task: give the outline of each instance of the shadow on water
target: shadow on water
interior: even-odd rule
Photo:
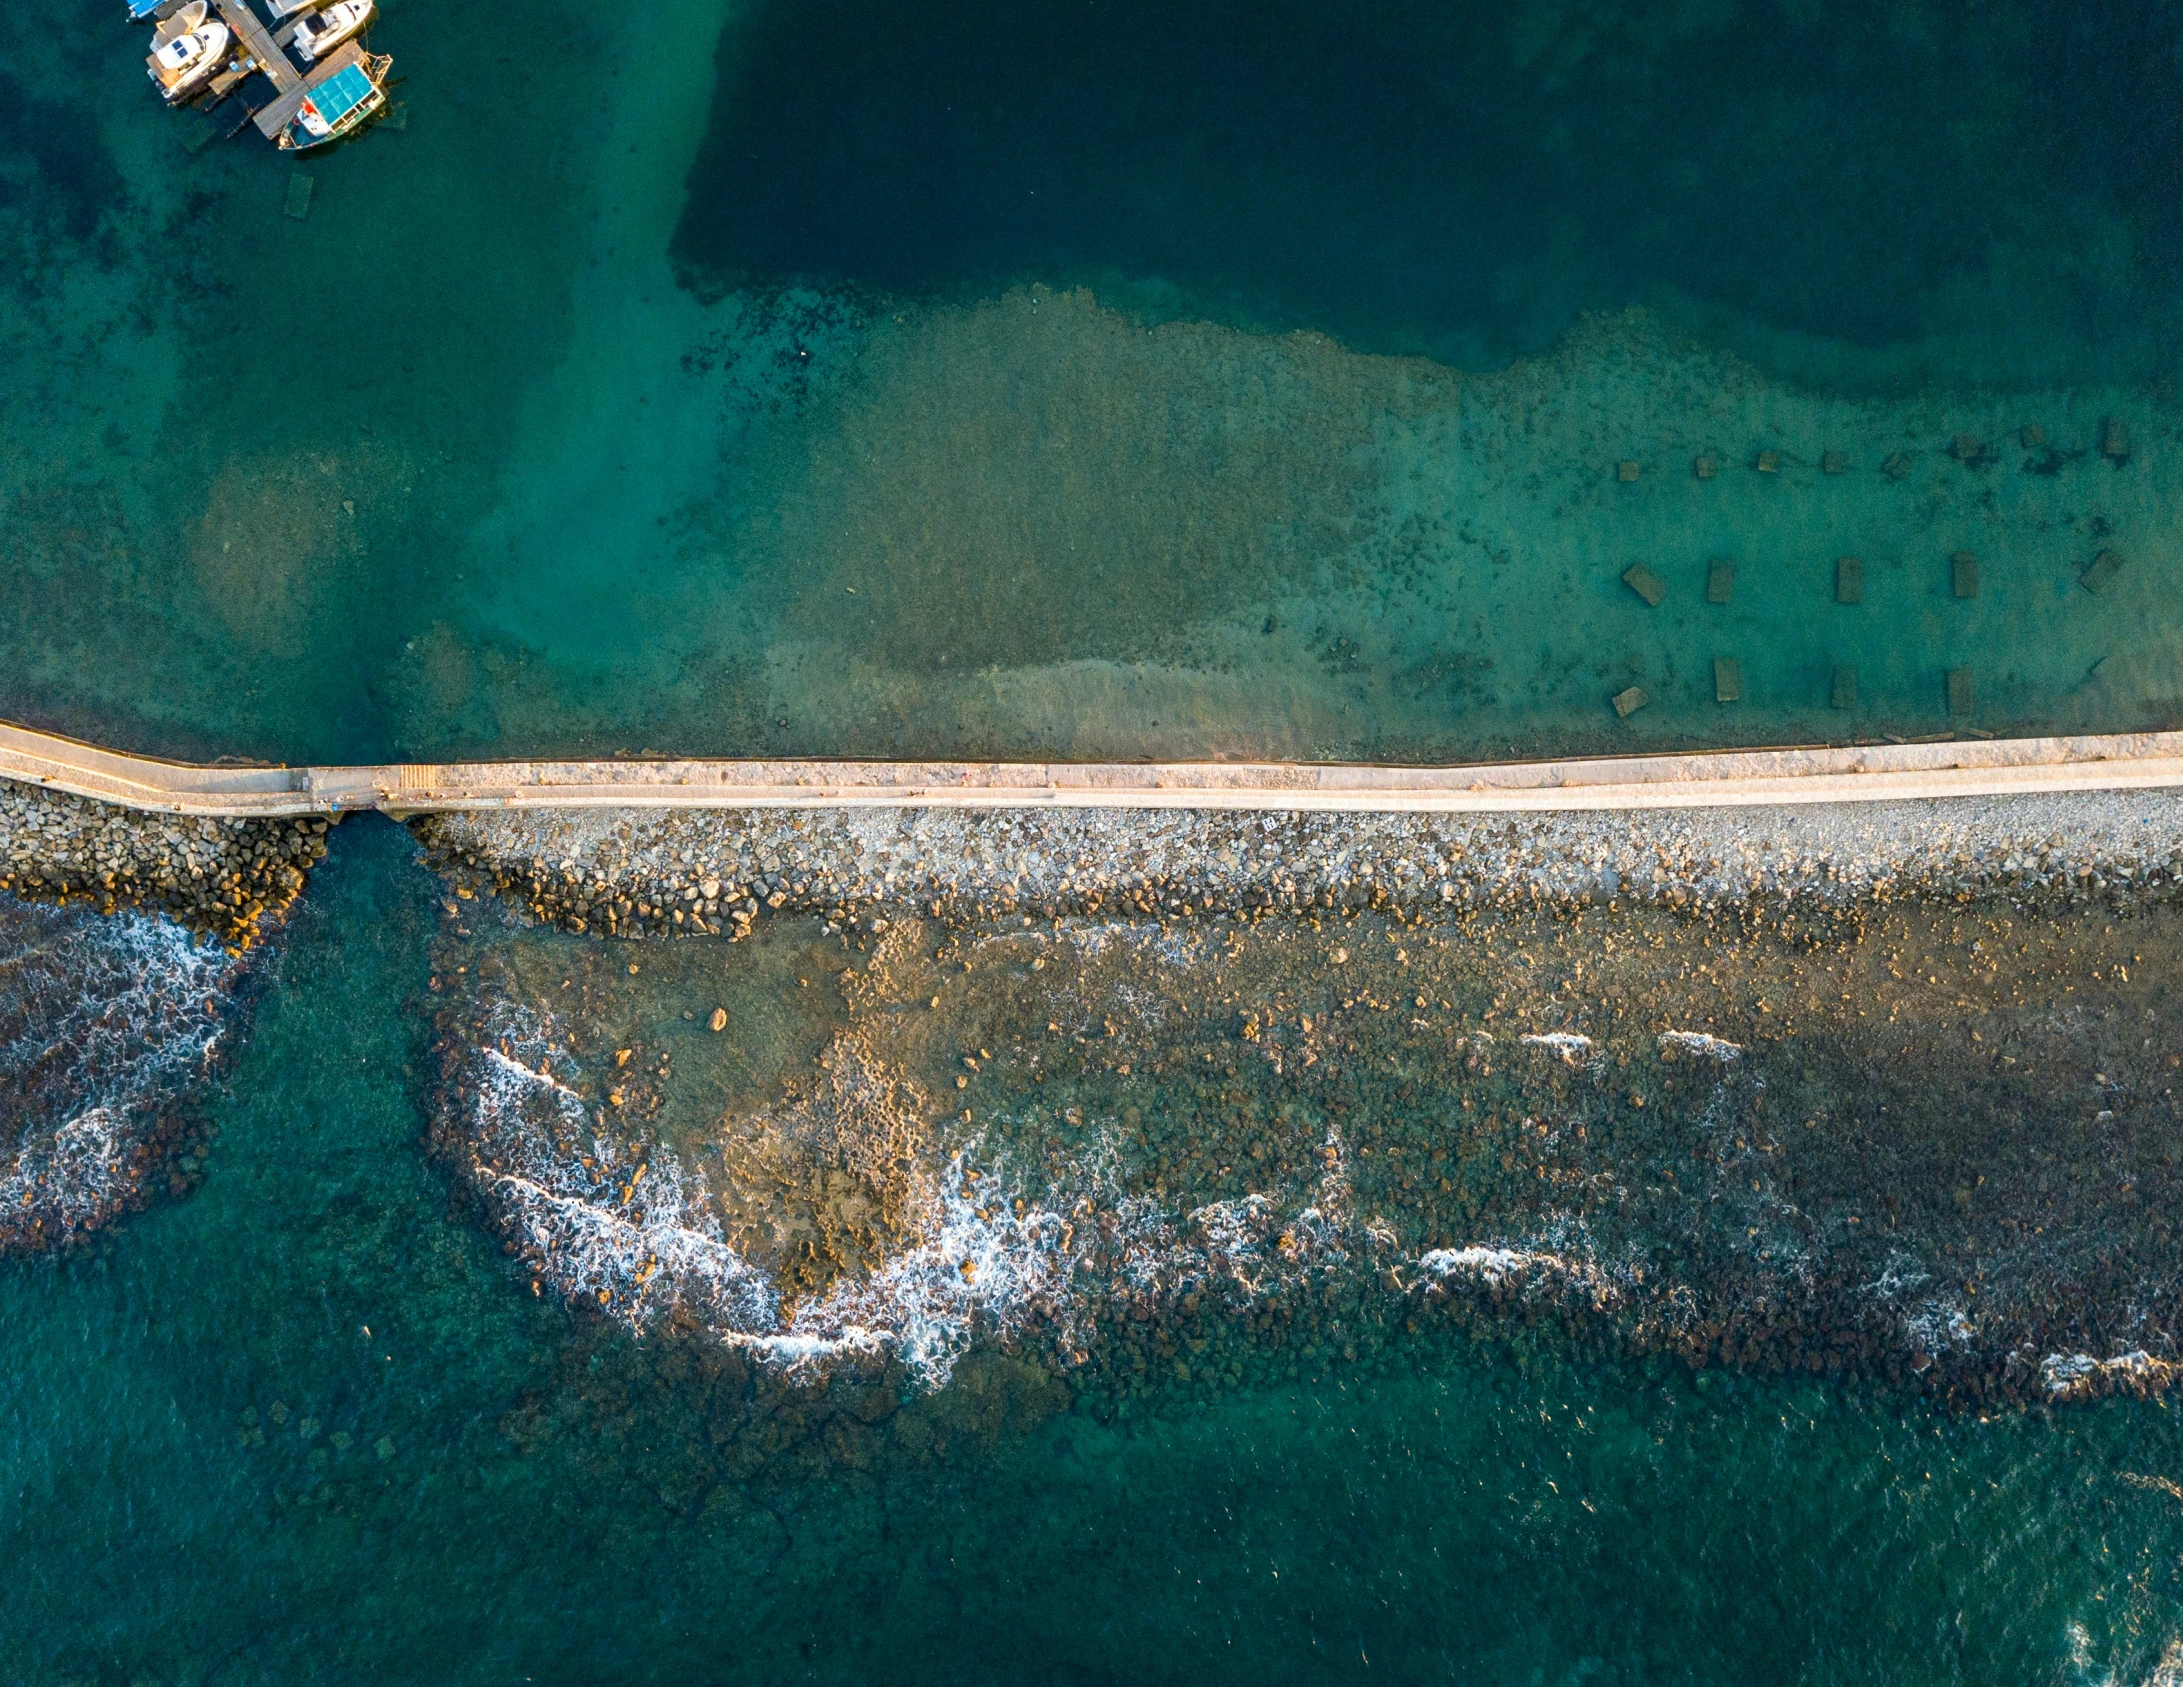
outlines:
[[[1119,0],[1051,6],[763,0],[726,28],[712,131],[695,167],[676,249],[690,271],[724,278],[859,283],[914,297],[987,291],[1019,278],[1163,278],[1200,310],[1256,326],[1325,328],[1359,349],[1421,352],[1476,365],[1544,348],[1580,309],[1691,299],[1778,330],[1876,346],[1941,328],[1967,277],[2006,289],[2017,266],[2066,276],[2063,331],[2087,340],[2107,331],[2118,287],[2151,295],[2183,257],[2175,81],[2179,20],[2169,8],[1930,4],[1852,10],[1795,3],[1438,5],[1392,0],[1345,8]],[[2071,252],[2101,218],[2127,225],[2129,282]]]

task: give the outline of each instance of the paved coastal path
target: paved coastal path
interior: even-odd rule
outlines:
[[[647,807],[1107,807],[1468,812],[1649,809],[2183,787],[2183,732],[1714,752],[1441,767],[1248,763],[905,763],[802,760],[648,760],[480,762],[338,767],[272,767],[184,764],[125,754],[0,723],[0,777],[142,809],[195,815],[272,817],[377,810],[393,814],[500,808]]]

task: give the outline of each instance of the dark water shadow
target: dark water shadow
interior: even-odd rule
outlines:
[[[1675,298],[1736,314],[1769,331],[1877,345],[1953,328],[1982,276],[2039,336],[2095,343],[2138,308],[2183,254],[2174,192],[2183,160],[2173,75],[2183,18],[2156,4],[2084,10],[1939,2],[1893,7],[1429,4],[1391,0],[1344,8],[1109,0],[1046,6],[773,1],[752,6],[724,33],[713,126],[693,171],[676,254],[698,285],[798,279],[929,296],[982,291],[1021,277],[1157,281],[1182,293],[1169,304],[1259,327],[1319,327],[1358,347],[1494,363],[1552,341],[1578,309]],[[2128,254],[2103,270],[2082,261],[2087,216],[2126,226]],[[2038,275],[2036,302],[2009,278]]]

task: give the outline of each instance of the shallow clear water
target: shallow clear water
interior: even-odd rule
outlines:
[[[635,751],[1467,758],[1530,752],[2161,724],[2178,717],[2173,627],[2176,20],[2168,9],[1909,4],[1867,14],[1782,3],[1259,10],[671,3],[624,15],[534,13],[587,43],[582,98],[460,16],[389,0],[375,40],[396,55],[408,121],[304,166],[318,184],[306,221],[280,215],[289,168],[251,136],[189,156],[189,117],[156,110],[108,0],[60,0],[52,75],[11,72],[0,154],[0,363],[10,395],[0,471],[5,713],[151,749],[321,759]],[[1863,603],[1834,603],[1840,556],[1864,563]],[[1619,582],[1636,562],[1668,585],[1655,610]],[[1705,601],[1712,558],[1739,564],[1730,602]],[[1979,557],[1979,596],[1953,596],[1951,556]],[[2122,569],[2100,593],[2077,582],[2103,548]],[[1740,663],[1741,700],[1716,702],[1716,658]],[[1607,698],[1635,683],[1654,700],[1625,723]],[[1837,668],[1856,670],[1855,705],[1832,707]]]
[[[219,1138],[201,1187],[69,1255],[0,1272],[0,1343],[8,1374],[1,1609],[17,1677],[32,1682],[387,1680],[1129,1679],[1782,1680],[2129,1682],[2151,1679],[2183,1625],[2176,1413],[2125,1400],[2045,1414],[1940,1412],[1899,1391],[1574,1359],[1553,1339],[1403,1340],[1287,1378],[1164,1380],[1078,1403],[1038,1359],[980,1347],[938,1391],[777,1385],[718,1349],[561,1310],[470,1219],[421,1141],[449,928],[403,834],[373,820],[345,826],[296,915],[234,1068],[205,1105]],[[584,943],[573,954],[675,966],[674,1001],[750,946]],[[707,1034],[655,1009],[656,1024],[601,1010],[599,1034],[652,1050]],[[752,1023],[743,1056],[801,1064],[817,1025]],[[757,996],[710,984],[742,1020]],[[752,965],[809,969],[792,951]]]

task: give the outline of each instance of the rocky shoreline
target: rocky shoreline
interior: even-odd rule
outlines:
[[[926,1155],[1023,1168],[1002,1199],[901,1239],[893,1277],[951,1235],[980,1285],[1048,1271],[1038,1214],[1075,1225],[1074,1266],[1026,1294],[993,1339],[1042,1351],[1082,1389],[1119,1401],[1168,1379],[1277,1378],[1362,1357],[1430,1331],[1736,1372],[1871,1376],[1973,1409],[2166,1390],[2177,1369],[2176,1120],[2179,822],[2173,798],[2134,796],[1543,819],[1081,813],[471,816],[419,823],[430,855],[473,898],[499,891],[526,922],[647,939],[715,931],[752,940],[729,976],[776,971],[848,1019],[780,1073],[782,1103],[671,1151],[723,1174],[854,1071],[885,1066],[925,1108]],[[637,947],[537,946],[535,1009],[587,1023],[586,993],[663,991],[641,1023],[689,1022],[672,1070],[742,1045],[750,1006],[703,1034],[723,964],[692,944],[646,955]],[[551,1061],[597,1129],[658,1178],[671,1152],[647,1134],[651,1056],[584,1091],[605,1047]],[[626,1282],[671,1299],[673,1273],[639,1279],[659,1245],[631,1238]],[[447,1136],[495,1168],[508,1139],[471,1121]],[[451,1066],[447,1118],[476,1103],[479,1075]],[[510,1234],[540,1281],[566,1274],[558,1254]],[[525,931],[473,921],[481,945],[532,946]],[[439,967],[446,981],[495,976],[474,952]],[[913,1326],[941,1302],[930,1282],[904,1315]]]
[[[539,922],[602,935],[742,935],[767,911],[819,912],[844,925],[891,907],[957,920],[1023,912],[1249,916],[1272,912],[1570,907],[1620,903],[1696,910],[1803,899],[1823,908],[1882,903],[1909,893],[1950,898],[1993,894],[2128,903],[2183,886],[2183,802],[2158,792],[1603,814],[1500,815],[1247,813],[1187,810],[490,811],[426,816],[410,823],[432,866],[464,890],[496,892]]]
[[[304,887],[309,870],[325,857],[328,822],[322,819],[211,819],[138,811],[28,785],[0,780],[0,889],[28,901],[93,905],[102,915],[133,908],[164,915],[191,931],[211,934],[234,952],[256,943],[268,919],[277,921]]]

